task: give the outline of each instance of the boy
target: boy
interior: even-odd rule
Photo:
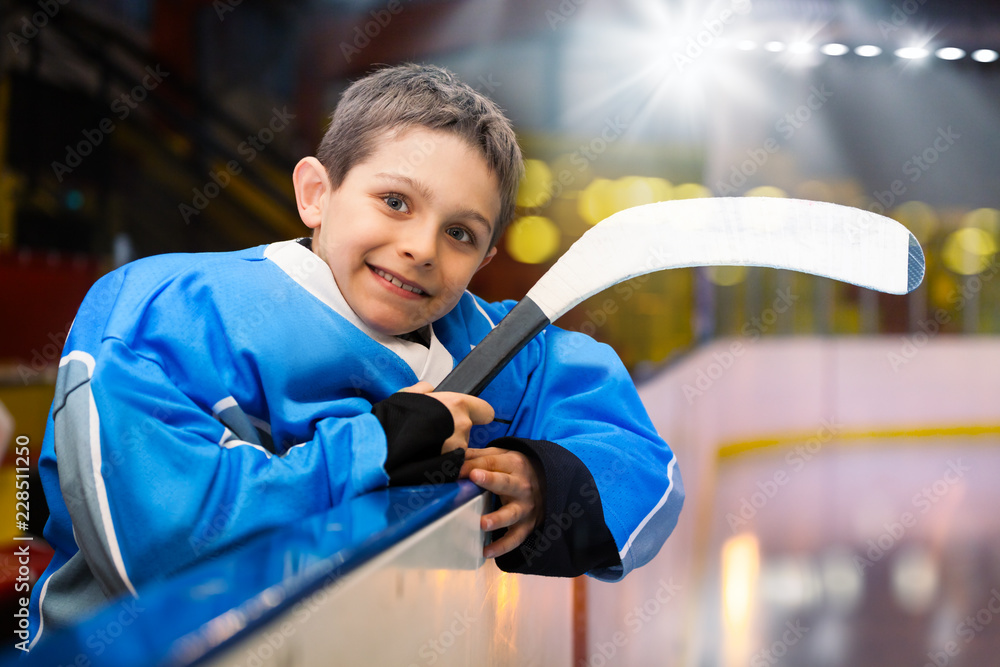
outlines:
[[[616,580],[653,557],[675,524],[683,494],[673,455],[653,429],[626,372],[611,350],[584,336],[550,327],[527,346],[478,398],[431,390],[514,304],[486,304],[465,290],[471,276],[493,258],[500,233],[512,217],[522,159],[511,126],[494,104],[439,68],[408,65],[382,69],[347,89],[315,157],[302,159],[293,174],[298,210],[313,237],[228,253],[157,256],[130,264],[98,280],[81,306],[66,344],[39,466],[52,514],[44,534],[57,553],[32,593],[32,629],[63,625],[112,598],[189,565],[203,553],[217,551],[277,525],[323,511],[344,500],[387,485],[461,476],[498,495],[502,506],[482,518],[482,529],[504,533],[483,551],[508,571]]]

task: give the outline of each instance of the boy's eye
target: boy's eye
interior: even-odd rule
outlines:
[[[452,227],[447,230],[447,233],[456,240],[461,242],[474,244],[475,239],[469,231],[460,227]]]
[[[387,205],[395,211],[404,212],[408,212],[408,206],[401,196],[394,195],[384,195],[383,199]]]

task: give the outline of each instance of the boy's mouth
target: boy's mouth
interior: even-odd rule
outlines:
[[[392,274],[384,270],[374,266],[369,265],[371,271],[386,281],[402,289],[420,296],[428,296],[425,290],[418,286],[404,281]]]

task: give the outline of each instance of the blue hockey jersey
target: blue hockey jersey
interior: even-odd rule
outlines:
[[[36,636],[48,625],[64,625],[94,607],[180,569],[209,554],[292,520],[314,514],[386,484],[386,435],[372,411],[373,404],[422,379],[436,385],[503,317],[514,302],[487,303],[467,292],[451,312],[432,324],[430,346],[376,333],[358,319],[341,295],[327,265],[302,244],[288,241],[237,252],[163,255],[136,261],[102,277],[82,303],[65,345],[39,466],[51,514],[44,533],[56,554],[31,595],[31,628]],[[480,395],[495,408],[496,422],[473,428],[469,446],[482,447],[504,436],[550,441],[577,456],[589,471],[621,563],[590,571],[590,575],[615,581],[653,557],[675,525],[684,494],[673,454],[656,433],[621,362],[610,348],[585,336],[550,326],[532,341]]]

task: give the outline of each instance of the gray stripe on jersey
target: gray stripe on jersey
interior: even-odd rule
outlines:
[[[58,374],[54,399],[55,409],[53,413],[54,441],[59,468],[60,489],[73,523],[75,540],[105,595],[110,598],[131,592],[114,564],[102,517],[95,483],[90,438],[91,434],[90,413],[91,396],[90,377],[87,366],[83,361],[72,359],[64,363]]]
[[[66,626],[76,622],[86,613],[103,606],[109,599],[95,578],[81,552],[77,552],[61,567],[48,578],[44,601],[40,609],[45,630]]]
[[[254,426],[248,417],[238,405],[232,405],[216,414],[216,418],[232,432],[232,436],[226,438],[226,440],[239,440],[260,446],[275,455],[275,448],[271,435],[265,431]]]

